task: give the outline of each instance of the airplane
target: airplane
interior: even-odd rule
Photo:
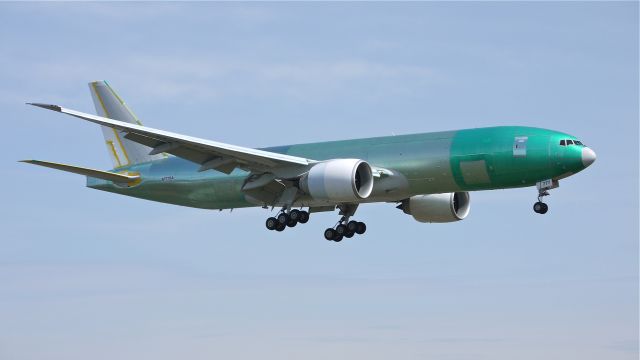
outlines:
[[[97,116],[50,104],[32,103],[27,104],[69,115],[100,125],[114,168],[107,171],[39,160],[21,160],[28,163],[87,176],[86,187],[159,202],[198,208],[219,210],[251,207],[280,208],[276,215],[268,217],[265,223],[267,229],[279,232],[299,224],[306,224],[312,213],[339,210],[339,221],[324,231],[325,239],[336,242],[365,233],[367,224],[352,219],[360,204],[379,202],[392,203],[419,222],[432,223],[456,222],[466,218],[470,210],[470,191],[476,191],[537,186],[537,197],[533,210],[540,215],[548,212],[548,206],[542,199],[559,186],[559,180],[583,171],[596,160],[595,152],[573,136],[558,131],[522,126],[504,126],[280,146],[257,149],[223,143],[179,134],[144,126],[106,81],[93,81],[89,86]]]

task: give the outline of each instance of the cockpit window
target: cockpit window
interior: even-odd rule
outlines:
[[[561,146],[568,146],[572,145],[585,146],[582,142],[578,140],[562,139],[559,144]]]

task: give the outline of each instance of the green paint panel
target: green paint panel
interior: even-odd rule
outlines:
[[[574,137],[566,134],[544,129],[525,127],[499,127],[493,128],[476,129],[459,131],[453,141],[450,161],[456,184],[463,190],[481,190],[527,186],[531,186],[542,180],[561,177],[567,173],[576,173],[584,168],[581,161],[582,147],[578,146],[564,147],[559,145],[560,139],[574,139]],[[476,182],[478,175],[478,168],[483,161],[484,165],[482,170],[488,177],[488,182]],[[475,160],[476,174],[470,174],[464,170]],[[565,155],[560,158],[558,154]]]

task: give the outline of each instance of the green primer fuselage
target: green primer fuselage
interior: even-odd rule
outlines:
[[[391,192],[386,191],[384,178],[376,179],[372,195],[363,202],[382,201],[399,201],[412,195],[464,191],[471,191],[533,186],[539,181],[550,179],[558,179],[577,173],[585,168],[582,162],[582,145],[560,146],[560,140],[576,138],[567,134],[545,129],[509,126],[359,139],[294,145],[267,148],[263,150],[319,160],[342,158],[355,158],[365,160],[373,166],[389,169],[400,174],[403,182],[401,189]],[[150,200],[192,207],[212,209],[224,209],[264,205],[248,201],[241,189],[250,173],[237,169],[228,175],[214,170],[198,172],[199,165],[180,158],[170,156],[163,159],[113,170],[136,172],[140,174],[142,181],[133,187],[122,187],[107,181],[91,178],[86,179],[88,187]]]

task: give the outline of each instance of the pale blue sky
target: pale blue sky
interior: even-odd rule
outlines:
[[[275,4],[264,3],[100,4],[68,3],[0,4],[0,105],[4,127],[0,255],[0,360],[281,358],[330,359],[638,359],[638,3],[471,3],[333,3]],[[265,209],[245,209],[221,213],[153,203],[87,189],[81,177],[16,163],[19,159],[34,158],[102,168],[111,166],[97,126],[23,105],[25,101],[55,102],[77,110],[94,111],[86,83],[99,78],[110,81],[146,125],[239,145],[258,146],[509,124],[536,126],[569,132],[596,150],[599,160],[583,173],[565,180],[549,197],[550,211],[545,217],[533,213],[534,188],[473,193],[471,215],[459,224],[420,224],[388,204],[362,206],[356,217],[368,223],[367,235],[337,244],[323,240],[322,231],[337,220],[337,214],[315,215],[307,225],[279,233],[264,230]]]

